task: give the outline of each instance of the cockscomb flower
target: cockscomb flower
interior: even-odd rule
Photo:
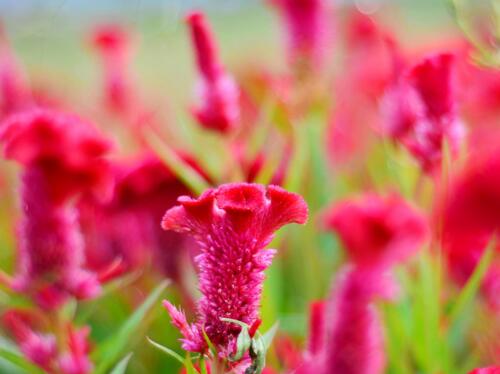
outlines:
[[[409,71],[407,77],[409,83],[417,95],[422,105],[422,114],[415,123],[410,136],[403,142],[418,161],[424,171],[431,173],[441,164],[442,152],[444,141],[448,141],[452,155],[456,155],[461,145],[464,135],[464,127],[457,114],[453,69],[454,65],[454,56],[447,53],[443,53],[426,57]]]
[[[199,270],[199,285],[202,295],[198,303],[198,318],[196,323],[189,325],[183,313],[167,302],[165,303],[175,326],[179,328],[184,337],[183,348],[189,351],[204,352],[207,347],[203,334],[204,330],[212,342],[226,355],[230,354],[240,329],[237,325],[221,321],[221,317],[240,321],[251,326],[258,320],[258,311],[264,277],[264,271],[271,263],[275,250],[263,249],[270,243],[274,232],[282,226],[289,223],[305,223],[308,212],[306,203],[299,195],[288,192],[277,186],[264,187],[256,184],[235,183],[208,190],[197,199],[185,197],[179,198],[179,205],[167,211],[162,222],[162,228],[192,235],[200,245],[202,253],[197,259]]]
[[[76,330],[72,325],[68,329],[68,351],[62,354],[59,358],[59,365],[60,369],[63,374],[84,374],[91,373],[93,369],[93,365],[88,356],[90,349],[88,340],[90,332],[90,330],[87,326]]]
[[[31,93],[26,79],[21,68],[17,62],[9,44],[2,25],[0,23],[0,119],[1,119],[17,111],[25,109],[32,103]]]
[[[21,182],[21,199],[24,214],[19,229],[19,246],[18,271],[10,286],[15,290],[32,295],[36,302],[44,308],[54,308],[62,303],[71,295],[80,298],[92,297],[99,292],[100,286],[96,275],[81,268],[84,262],[83,241],[78,227],[77,214],[71,200],[82,192],[93,192],[101,195],[109,190],[107,172],[109,166],[103,157],[110,145],[96,130],[76,117],[44,110],[34,110],[23,114],[15,115],[6,120],[1,129],[0,138],[6,158],[17,161],[24,166]]]
[[[290,62],[301,70],[310,70],[321,67],[326,53],[326,44],[329,31],[329,22],[326,1],[322,0],[269,0],[270,3],[277,8],[283,20],[287,38],[287,42],[288,54]]]
[[[192,12],[186,17],[186,21],[190,29],[192,42],[195,54],[199,76],[198,82],[196,88],[196,95],[198,99],[197,106],[191,110],[199,123],[205,128],[223,133],[226,133],[235,128],[238,124],[240,116],[239,99],[240,95],[239,89],[233,78],[225,70],[220,60],[215,40],[204,14],[200,12]]]
[[[117,25],[110,24],[97,27],[94,31],[92,37],[92,43],[99,53],[102,60],[103,67],[104,89],[104,98],[106,105],[111,111],[124,115],[128,115],[135,105],[132,85],[129,79],[128,69],[130,53],[130,38],[126,30]]]
[[[405,259],[415,251],[423,242],[427,233],[427,225],[422,215],[408,204],[405,200],[395,194],[385,197],[373,194],[368,194],[357,200],[346,200],[332,206],[325,214],[323,220],[325,226],[338,234],[347,252],[349,260],[359,266],[366,267],[385,266],[390,265]]]
[[[32,316],[28,313],[18,310],[9,310],[2,316],[2,323],[8,331],[13,337],[23,355],[35,364],[49,372],[52,372],[54,361],[57,356],[57,348],[55,336],[51,334],[41,334],[34,331],[32,326],[33,320]]]
[[[497,367],[491,367],[476,369],[470,372],[469,374],[500,374],[500,367],[496,366]]]
[[[469,279],[489,243],[500,228],[500,153],[497,149],[492,152],[472,152],[466,168],[453,178],[448,191],[436,208],[436,220],[442,220],[442,246],[447,256],[451,275],[457,283],[464,284]],[[496,258],[485,275],[482,286],[482,291],[491,305],[499,308],[498,291],[500,287],[500,262]],[[497,241],[496,251],[500,252],[500,245]]]

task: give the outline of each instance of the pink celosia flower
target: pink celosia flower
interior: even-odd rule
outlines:
[[[24,211],[19,233],[20,237],[18,267],[18,273],[11,285],[17,292],[29,292],[40,305],[46,308],[58,307],[70,295],[80,298],[92,297],[99,292],[99,283],[95,275],[81,268],[84,261],[83,244],[77,221],[77,213],[70,200],[83,190],[103,194],[108,190],[107,163],[102,157],[109,148],[109,143],[103,138],[88,124],[75,117],[43,110],[34,110],[10,117],[3,125],[0,134],[0,142],[3,143],[5,156],[22,164],[25,168],[22,177],[21,198]]]
[[[319,317],[318,325],[322,327],[323,335],[315,339],[322,344],[315,349],[315,353],[306,355],[306,361],[295,371],[301,374],[312,372],[320,374],[334,373],[339,374],[378,374],[383,372],[385,363],[381,323],[377,315],[373,302],[376,297],[388,298],[394,296],[394,286],[391,279],[385,276],[391,265],[404,259],[422,244],[427,230],[424,219],[403,200],[395,196],[384,198],[374,195],[368,195],[358,201],[345,201],[332,208],[325,217],[326,227],[337,231],[348,253],[351,265],[347,265],[342,272],[326,305],[325,315]],[[309,332],[313,337],[318,335],[314,328]]]
[[[194,47],[199,75],[199,80],[196,89],[196,93],[199,101],[197,107],[192,110],[194,115],[200,124],[205,128],[225,133],[231,130],[237,126],[240,114],[239,103],[239,90],[233,78],[227,74],[219,58],[216,44],[208,23],[203,13],[199,12],[192,12],[187,16],[186,21],[190,27],[192,43]]]
[[[12,52],[1,24],[0,25],[0,119],[17,111],[24,109],[30,105],[32,100],[30,96],[30,91],[25,77]]]
[[[325,305],[324,301],[317,301],[310,304],[309,323],[309,333],[307,347],[307,352],[310,356],[314,356],[319,353],[324,343],[325,311]]]
[[[399,196],[393,195],[386,197],[369,194],[357,200],[347,200],[334,205],[324,216],[324,223],[326,227],[336,231],[343,243],[350,261],[360,266],[372,267],[377,266],[387,266],[406,258],[416,250],[426,236],[427,228],[424,218]]]
[[[452,181],[449,189],[437,208],[436,220],[442,220],[442,246],[447,256],[451,274],[454,279],[461,284],[464,284],[473,272],[492,237],[500,228],[500,153],[496,150],[492,152],[475,152],[471,154],[468,164]],[[490,304],[495,307],[499,307],[498,294],[500,287],[500,262],[495,260],[484,278],[482,290]],[[496,252],[500,251],[500,243],[497,243]]]
[[[130,53],[130,40],[129,36],[125,30],[117,25],[109,24],[111,25],[103,25],[95,29],[92,36],[92,42],[100,54],[103,66],[104,84],[104,99],[107,107],[112,111],[128,117],[134,109],[135,103],[133,88],[133,84],[130,82],[128,69]]]
[[[328,18],[327,6],[325,0],[270,0],[270,3],[276,7],[279,11],[286,29],[289,59],[292,64],[302,69],[311,70],[320,67],[326,54],[326,46],[329,29],[329,24],[332,22]]]
[[[68,342],[69,350],[59,357],[59,365],[60,369],[63,374],[86,374],[92,372],[93,365],[88,356],[89,351],[90,349],[88,341],[90,330],[87,326],[80,329],[75,329],[70,326],[68,333]]]
[[[180,205],[169,210],[165,215],[162,224],[163,228],[192,235],[200,244],[202,253],[197,259],[202,297],[198,304],[198,319],[196,323],[189,326],[183,313],[177,310],[170,303],[164,302],[175,324],[184,335],[183,348],[189,351],[202,352],[207,348],[202,331],[204,330],[212,342],[225,354],[231,353],[234,341],[240,330],[239,326],[219,320],[223,318],[232,318],[253,326],[258,317],[258,310],[264,277],[263,272],[270,264],[275,251],[264,249],[272,239],[274,231],[288,223],[305,223],[307,216],[307,206],[300,196],[286,191],[276,186],[269,186],[266,190],[263,186],[255,184],[236,183],[221,186],[216,189],[206,191],[197,199],[183,197],[179,198]]]
[[[49,334],[40,334],[33,331],[30,321],[31,319],[29,315],[21,311],[11,310],[4,314],[3,319],[3,323],[15,340],[24,356],[37,365],[49,372],[52,372],[54,361],[57,355],[57,351],[56,340],[54,336]]]
[[[469,374],[500,374],[500,367],[496,366],[498,367],[491,367],[476,369],[470,372]]]
[[[436,169],[441,163],[443,144],[445,140],[449,143],[450,149],[453,155],[457,153],[464,136],[464,128],[457,115],[453,70],[454,58],[451,54],[443,53],[430,56],[421,61],[410,70],[407,77],[409,83],[415,91],[422,104],[422,115],[416,120],[411,133],[404,142],[412,154],[419,162],[423,170],[430,173]]]

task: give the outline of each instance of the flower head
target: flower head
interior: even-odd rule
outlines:
[[[469,374],[500,374],[500,367],[496,366],[498,367],[491,367],[476,369],[470,372]]]
[[[199,123],[205,128],[225,133],[231,130],[237,125],[240,116],[239,99],[239,90],[233,78],[227,74],[219,58],[216,44],[208,23],[203,13],[199,12],[192,12],[186,18],[186,22],[190,28],[192,43],[194,48],[199,74],[199,80],[196,89],[199,103],[192,111]]]
[[[96,275],[81,268],[84,262],[83,241],[78,227],[77,214],[71,200],[82,192],[90,191],[101,194],[109,189],[108,180],[108,163],[103,157],[110,144],[92,128],[75,117],[63,114],[40,110],[34,110],[29,112],[12,116],[4,124],[0,133],[0,140],[3,144],[6,157],[19,162],[24,166],[21,190],[21,196],[24,213],[19,229],[20,240],[18,262],[18,272],[11,285],[16,291],[29,293],[40,306],[48,309],[57,307],[71,295],[81,299],[95,296],[101,288]]]
[[[97,131],[93,126],[76,116],[50,110],[34,109],[25,112],[13,115],[6,119],[0,131],[0,141],[3,145],[4,155],[8,159],[17,161],[26,168],[37,168],[42,172],[46,181],[47,192],[52,200],[59,203],[82,191],[94,193],[101,196],[109,192],[111,185],[109,170],[109,163],[102,157],[111,149],[111,143],[101,135]]]
[[[174,323],[184,335],[183,346],[186,350],[199,352],[206,350],[206,344],[203,338],[203,329],[214,344],[227,354],[231,352],[234,341],[240,330],[238,326],[221,321],[221,318],[229,318],[253,325],[258,317],[258,310],[264,277],[263,272],[270,264],[275,251],[263,249],[270,243],[274,232],[282,226],[289,223],[304,223],[307,218],[307,206],[301,197],[276,186],[265,187],[256,184],[237,183],[223,185],[216,189],[206,191],[197,200],[186,197],[179,198],[179,205],[167,211],[162,222],[162,228],[192,235],[200,245],[202,253],[197,259],[202,297],[198,304],[198,319],[195,325],[188,325],[183,313],[179,312],[170,304],[166,304]]]
[[[430,173],[439,167],[442,157],[442,152],[444,141],[448,141],[453,155],[457,153],[464,136],[463,125],[457,115],[453,72],[454,56],[447,53],[442,53],[426,57],[409,71],[407,77],[409,83],[417,95],[422,105],[422,113],[415,123],[411,135],[403,141],[406,146],[421,165],[423,170]]]
[[[88,339],[90,330],[87,326],[80,329],[76,329],[71,326],[70,325],[68,333],[68,351],[59,357],[59,364],[62,374],[86,374],[92,372],[93,365],[88,356],[88,354],[90,349]]]
[[[313,69],[321,66],[326,53],[325,48],[326,37],[328,36],[328,27],[329,21],[327,15],[327,8],[325,0],[272,0],[269,2],[278,9],[283,19],[287,35],[288,51],[289,59],[292,64],[307,69]]]
[[[346,200],[335,205],[328,210],[324,217],[324,223],[326,227],[337,232],[341,239],[351,261],[359,266],[386,266],[405,259],[421,245],[426,236],[427,227],[423,216],[401,198],[395,195],[385,197],[369,194],[357,200]]]

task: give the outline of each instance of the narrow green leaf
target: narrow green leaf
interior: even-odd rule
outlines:
[[[45,372],[41,369],[27,360],[20,354],[16,352],[6,349],[0,347],[0,357],[4,359],[14,365],[24,370],[28,373],[33,374],[44,374]]]
[[[279,326],[279,321],[278,321],[273,324],[273,325],[267,332],[262,335],[262,341],[266,352],[268,350],[271,345],[272,341],[278,330]]]
[[[452,332],[457,326],[470,306],[480,287],[483,279],[493,259],[496,243],[496,238],[493,238],[488,244],[481,258],[474,271],[458,296],[449,314],[449,331]]]
[[[174,358],[175,359],[183,365],[184,365],[185,359],[181,357],[181,356],[171,349],[160,344],[154,341],[148,337],[146,337],[149,343],[159,350]]]
[[[110,372],[110,374],[125,374],[128,364],[133,354],[132,352],[131,352],[120,361]]]
[[[143,134],[146,141],[152,149],[165,164],[196,194],[201,194],[202,192],[210,187],[202,177],[193,169],[182,160],[168,145],[164,143],[158,135],[150,129],[144,129]]]
[[[146,315],[157,301],[163,291],[170,282],[166,280],[159,284],[150,294],[146,299],[123,324],[121,328],[111,337],[107,339],[104,343],[99,346],[92,356],[98,364],[94,374],[105,373],[126,347],[132,335],[143,320]]]

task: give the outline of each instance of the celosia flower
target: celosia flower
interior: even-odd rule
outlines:
[[[337,232],[344,245],[350,261],[360,266],[369,267],[391,265],[406,258],[414,252],[422,243],[427,231],[426,223],[422,215],[413,209],[407,202],[397,195],[392,195],[384,197],[373,194],[369,194],[357,200],[347,200],[334,205],[324,216],[324,222],[325,226]]]
[[[129,36],[125,30],[119,26],[110,24],[111,25],[103,25],[95,29],[92,36],[92,42],[100,54],[102,59],[104,79],[104,97],[106,105],[111,111],[128,116],[134,105],[134,92],[129,77],[128,69],[130,52],[130,43]]]
[[[470,372],[469,374],[500,374],[500,367],[496,366],[498,367],[491,367],[476,369]]]
[[[493,235],[500,229],[500,153],[496,150],[484,154],[476,152],[472,153],[468,164],[465,169],[453,180],[444,199],[437,208],[436,220],[442,219],[443,232],[442,237],[442,245],[447,255],[452,277],[461,284],[465,283],[473,272]],[[498,307],[498,298],[500,263],[496,260],[491,266],[485,277],[482,290],[491,304]],[[500,250],[500,246],[497,242],[497,251]]]
[[[34,110],[10,117],[3,125],[0,134],[0,140],[3,144],[5,156],[22,164],[24,168],[22,179],[21,198],[24,212],[19,231],[20,240],[18,264],[18,273],[11,285],[16,291],[30,293],[40,305],[46,308],[56,307],[66,300],[70,294],[78,298],[89,298],[99,293],[100,286],[95,274],[88,272],[82,268],[84,262],[83,241],[78,227],[77,213],[70,200],[82,192],[106,193],[108,189],[108,164],[102,157],[109,148],[109,143],[88,124],[73,116],[41,110]]]
[[[326,46],[329,29],[329,24],[332,22],[328,18],[327,6],[325,0],[270,0],[270,3],[278,9],[285,25],[287,41],[288,53],[290,62],[301,70],[307,70],[311,72],[315,69],[322,66],[323,60],[326,54]]]
[[[26,108],[33,102],[30,94],[30,90],[25,77],[12,52],[4,31],[2,26],[0,23],[0,119],[1,119],[15,112]]]
[[[34,331],[31,326],[31,316],[23,312],[15,310],[10,310],[4,314],[2,323],[12,335],[24,356],[40,367],[52,373],[54,361],[57,355],[57,351],[56,340],[54,336],[50,334],[40,334]]]
[[[319,353],[324,343],[325,314],[325,305],[324,301],[317,301],[310,304],[309,321],[309,333],[307,347],[307,352],[310,356],[314,356]]]
[[[422,114],[415,123],[412,132],[404,142],[412,154],[419,162],[424,171],[431,173],[441,164],[443,144],[445,140],[449,143],[450,149],[453,155],[457,153],[464,136],[464,128],[457,115],[453,70],[454,58],[452,54],[442,53],[425,58],[410,70],[407,77],[409,83],[415,91],[422,104]]]
[[[203,337],[203,330],[213,343],[226,355],[232,353],[234,341],[241,329],[236,325],[221,321],[221,318],[231,318],[252,325],[257,321],[264,271],[270,264],[275,251],[263,249],[270,243],[275,231],[289,222],[304,223],[307,218],[307,206],[300,196],[286,191],[276,186],[269,186],[266,190],[263,186],[255,184],[236,183],[223,185],[216,189],[208,190],[197,199],[185,197],[179,198],[179,206],[172,208],[165,214],[162,224],[163,228],[192,235],[200,244],[202,253],[197,259],[202,297],[198,304],[198,318],[195,324],[189,325],[184,315],[169,303],[165,303],[175,326],[179,328],[184,337],[183,348],[189,351],[202,352],[208,347]]]
[[[195,117],[202,126],[208,129],[225,133],[236,127],[240,118],[239,100],[240,92],[233,78],[227,74],[219,58],[216,44],[208,23],[203,13],[199,12],[192,12],[187,16],[186,21],[190,27],[192,43],[195,51],[199,77],[196,89],[196,93],[199,101],[196,108],[192,110]]]
[[[304,374],[312,372],[320,374],[334,373],[339,374],[378,374],[384,372],[385,360],[382,333],[382,326],[373,304],[376,297],[391,297],[395,294],[392,279],[385,276],[390,266],[404,259],[412,253],[422,244],[427,230],[424,219],[403,200],[395,196],[384,198],[374,195],[368,195],[359,201],[345,201],[332,208],[325,218],[326,226],[338,233],[348,253],[351,265],[347,265],[338,278],[338,282],[326,304],[326,314],[320,317],[320,325],[324,325],[322,339],[314,339],[322,344],[314,350],[314,354],[307,355],[304,363],[297,369],[297,373]],[[315,329],[311,329],[311,336],[318,335]]]
[[[63,374],[83,374],[92,373],[93,365],[88,356],[89,351],[90,349],[88,341],[90,330],[87,326],[80,329],[75,329],[70,326],[68,333],[68,344],[69,350],[59,357],[59,365],[60,369]]]

